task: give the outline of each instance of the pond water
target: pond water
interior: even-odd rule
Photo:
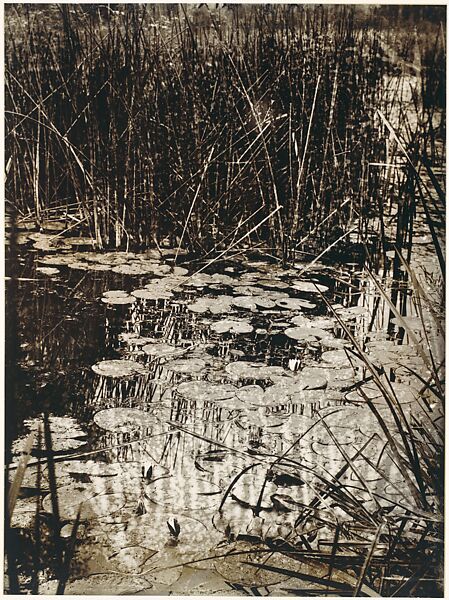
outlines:
[[[419,512],[413,500],[414,489],[390,448],[389,435],[398,436],[397,424],[372,374],[347,338],[349,332],[388,383],[406,418],[424,419],[425,407],[419,391],[423,383],[410,376],[410,368],[424,374],[426,366],[369,277],[360,264],[328,265],[319,262],[309,268],[303,264],[284,270],[260,256],[234,258],[194,274],[203,264],[173,264],[173,254],[96,253],[66,247],[49,253],[45,245],[19,253],[14,304],[18,317],[17,438],[12,447],[15,466],[30,431],[38,432],[42,412],[48,413],[62,540],[69,538],[79,510],[81,519],[66,594],[100,594],[112,589],[127,594],[238,594],[251,590],[279,596],[304,587],[317,590],[329,567],[315,559],[332,547],[336,534],[345,540],[357,540],[361,551],[347,550],[356,565],[376,534],[380,517],[395,525],[401,515]],[[28,540],[38,508],[42,521],[55,512],[49,469],[37,436],[11,523]],[[55,593],[57,584],[52,559],[42,566],[40,593]],[[422,338],[421,323],[412,310],[406,285],[390,281],[404,296],[408,323]],[[335,566],[333,576],[337,590],[356,584],[356,572]],[[420,521],[404,525],[411,537],[421,535],[425,525]],[[304,553],[302,558],[273,550],[284,545]],[[50,558],[52,540],[45,536],[41,542]],[[21,564],[25,580],[31,568],[25,555]],[[385,554],[385,541],[376,546],[375,556]],[[303,573],[303,582],[291,577],[292,571]]]

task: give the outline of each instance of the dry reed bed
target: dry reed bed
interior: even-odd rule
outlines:
[[[41,222],[51,213],[86,226],[101,247],[136,247],[160,242],[167,235],[200,254],[218,245],[226,235],[237,230],[237,238],[259,224],[250,239],[268,242],[284,259],[308,231],[322,240],[331,240],[353,220],[363,231],[377,201],[378,178],[371,175],[367,165],[385,160],[385,127],[374,115],[380,106],[388,118],[394,100],[386,82],[394,70],[384,52],[381,32],[355,26],[353,12],[344,6],[330,14],[320,9],[294,10],[287,6],[254,9],[224,17],[216,10],[202,19],[181,5],[172,7],[170,17],[152,15],[156,8],[131,4],[100,18],[76,5],[60,6],[46,22],[29,8],[17,6],[7,20],[6,82],[6,115],[7,197],[9,205]]]

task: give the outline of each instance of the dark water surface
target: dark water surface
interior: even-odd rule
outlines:
[[[348,539],[359,539],[364,549],[373,539],[380,514],[402,514],[410,508],[410,491],[395,457],[387,449],[387,437],[365,402],[367,394],[392,429],[395,423],[363,362],[345,348],[344,331],[325,303],[332,304],[374,363],[384,368],[407,415],[422,413],[417,387],[401,364],[422,368],[420,360],[404,340],[404,330],[392,324],[388,306],[377,296],[364,270],[356,264],[339,267],[316,264],[300,277],[302,265],[284,272],[270,262],[241,260],[209,267],[203,285],[191,286],[187,274],[180,274],[175,288],[170,257],[166,275],[129,275],[56,265],[60,272],[50,275],[37,270],[36,251],[19,254],[15,298],[9,298],[9,310],[17,310],[18,360],[13,418],[19,435],[36,428],[42,412],[50,414],[62,532],[67,536],[80,505],[82,521],[67,593],[106,593],[112,584],[123,593],[241,593],[246,585],[276,595],[299,584],[284,573],[262,570],[243,564],[238,555],[223,557],[231,548],[254,560],[267,560],[273,567],[297,570],[298,562],[283,554],[266,555],[266,543],[287,543],[317,555],[332,546],[337,526]],[[43,514],[52,513],[48,474],[43,468],[40,494],[18,500],[12,527],[27,529],[32,525],[37,501]],[[107,304],[103,294],[115,289],[130,293],[162,279],[171,291],[158,300],[131,297],[129,304]],[[36,446],[23,487],[36,488]],[[52,566],[48,564],[41,590],[54,594]],[[309,563],[306,571],[317,579],[327,576],[320,564]],[[340,488],[315,502],[331,482]],[[12,446],[16,457],[23,445],[23,437]],[[200,305],[209,298],[213,312]],[[24,578],[31,567],[23,558]],[[360,556],[352,547],[350,553],[356,563]],[[321,284],[324,298],[314,286]]]

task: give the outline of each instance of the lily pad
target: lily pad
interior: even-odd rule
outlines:
[[[357,318],[359,316],[367,314],[370,310],[366,307],[358,306],[351,307],[344,307],[336,310],[337,314],[344,320],[349,320]]]
[[[209,508],[215,507],[220,503],[222,492],[220,487],[206,479],[191,477],[186,478],[182,475],[178,475],[158,480],[146,487],[146,495],[151,501],[163,506],[175,512],[177,511],[184,512],[192,510],[202,510]]]
[[[203,359],[195,358],[186,358],[184,359],[176,359],[166,363],[164,366],[168,369],[175,372],[180,373],[198,373],[202,371],[206,368],[206,363]]]
[[[257,310],[259,308],[265,308],[267,309],[275,307],[275,302],[269,298],[261,296],[238,296],[232,299],[232,304],[238,308],[242,308],[253,311]]]
[[[307,341],[311,339],[309,338],[315,339],[326,338],[329,333],[317,327],[295,327],[286,329],[284,333],[288,337],[300,341]]]
[[[254,329],[252,325],[245,321],[241,320],[222,320],[211,325],[212,330],[218,333],[228,333],[243,334],[252,332]]]
[[[234,361],[225,366],[225,371],[235,379],[252,379],[259,380],[270,379],[271,376],[282,375],[286,373],[283,367],[273,366],[268,366],[263,363],[258,363],[243,361]]]
[[[231,312],[231,307],[232,297],[223,295],[216,298],[207,298],[207,297],[198,299],[197,301],[191,304],[187,305],[187,309],[192,312],[201,313],[210,312],[213,314],[225,314]]]
[[[348,357],[348,356],[344,350],[331,350],[325,352],[321,355],[321,359],[323,363],[331,365],[336,368],[343,367],[347,367],[351,366],[351,362]]]
[[[136,302],[136,298],[130,295],[125,295],[127,296],[120,296],[104,297],[104,295],[101,299],[102,302],[109,305],[130,305],[135,303]]]
[[[119,264],[113,267],[112,270],[115,273],[126,275],[143,275],[147,274],[152,271],[144,266],[133,263],[128,264]]]
[[[60,273],[59,269],[58,269],[54,267],[38,267],[40,266],[36,267],[36,271],[40,272],[46,275],[53,276],[51,275],[56,275]]]
[[[307,281],[296,281],[291,284],[291,287],[298,290],[302,292],[311,293],[325,292],[329,289],[328,286],[321,284],[317,282]]]
[[[300,310],[304,308],[309,309],[315,308],[316,304],[304,299],[296,298],[281,298],[276,301],[277,306],[290,310]]]
[[[125,506],[126,502],[126,497],[123,493],[105,494],[96,494],[95,489],[92,485],[72,484],[58,489],[58,501],[60,517],[63,519],[75,519],[79,508],[81,509],[81,519],[94,519],[117,512]],[[45,511],[52,512],[52,505],[51,494],[48,494],[43,501],[43,507]]]
[[[249,386],[244,386],[238,389],[236,393],[238,398],[245,403],[260,407],[265,405],[264,395],[265,393],[262,387],[255,385],[247,385]]]
[[[137,289],[131,292],[132,296],[136,298],[146,300],[150,300],[167,299],[173,297],[173,293],[169,290],[161,286],[154,286],[141,289]]]
[[[103,297],[108,298],[115,298],[128,297],[129,295],[128,291],[122,290],[110,290],[103,293]]]
[[[97,363],[91,367],[96,374],[107,377],[124,377],[122,378],[131,377],[137,375],[142,375],[147,373],[147,369],[142,365],[136,361],[120,359],[115,359],[111,360],[105,360]]]
[[[94,415],[93,419],[96,424],[103,429],[116,433],[133,433],[138,431],[143,432],[149,427],[154,419],[149,413],[138,409],[130,408],[110,408],[101,410]]]
[[[227,400],[236,396],[237,389],[232,384],[214,384],[207,381],[189,381],[181,384],[176,388],[181,395],[191,400],[208,401],[216,401]]]
[[[49,423],[50,429],[52,436],[52,450],[55,452],[65,451],[79,448],[87,443],[86,437],[87,435],[81,428],[76,419],[69,417],[49,416]],[[25,447],[29,433],[33,432],[35,433],[34,448],[37,448],[38,440],[37,433],[40,425],[42,434],[41,443],[41,448],[45,448],[43,419],[36,418],[34,419],[28,419],[24,421],[24,426],[30,432],[14,441],[12,448],[13,454],[20,454]]]
[[[315,327],[326,330],[334,328],[336,324],[336,320],[331,318],[321,317],[307,317],[303,315],[299,315],[291,318],[291,323],[299,327]]]
[[[160,342],[156,342],[147,344],[142,347],[143,352],[148,355],[159,358],[165,358],[168,356],[172,356],[186,351],[171,344]]]

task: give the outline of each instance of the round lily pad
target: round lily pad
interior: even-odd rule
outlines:
[[[310,281],[297,281],[292,283],[292,287],[302,292],[313,293],[324,292],[330,289],[325,285],[321,284]]]
[[[131,292],[132,296],[136,298],[146,300],[150,300],[167,299],[172,297],[173,293],[165,288],[161,286],[153,286],[150,288],[137,289]]]
[[[276,300],[277,306],[290,310],[300,310],[304,308],[309,309],[315,308],[316,304],[304,299],[296,298],[280,298]]]
[[[79,508],[81,508],[81,519],[93,519],[118,512],[126,503],[126,497],[123,493],[103,494],[96,494],[95,489],[92,485],[86,484],[72,484],[58,488],[58,501],[60,517],[63,519],[75,519]],[[43,501],[43,507],[45,511],[52,512],[52,505],[51,494],[48,494]]]
[[[321,357],[322,362],[331,365],[336,368],[341,367],[347,367],[352,366],[348,356],[344,350],[331,350],[323,353]]]
[[[130,275],[142,275],[146,274],[151,271],[147,268],[136,263],[131,263],[129,264],[119,264],[113,267],[112,271],[119,274]]]
[[[218,505],[221,499],[222,492],[219,486],[205,479],[190,477],[184,479],[179,476],[171,477],[157,480],[146,487],[146,495],[151,501],[168,508],[175,512],[177,511],[184,512],[192,510],[201,510],[214,507]]]
[[[246,321],[228,320],[222,320],[211,325],[211,329],[218,333],[233,333],[240,334],[249,333],[253,331],[253,326]]]
[[[275,306],[275,302],[271,299],[269,297],[248,295],[234,297],[231,303],[235,306],[239,308],[243,308],[254,311],[258,308],[272,308]]]
[[[50,429],[52,436],[52,450],[55,452],[65,451],[79,448],[87,443],[86,434],[75,419],[71,417],[49,416],[49,423]],[[38,437],[37,433],[40,426],[42,435],[41,442],[41,449],[45,448],[44,433],[44,427],[43,420],[38,418],[24,420],[24,425],[29,432],[35,432],[34,444],[33,448],[37,448],[38,442]],[[13,454],[19,454],[24,450],[29,434],[25,434],[13,442],[12,449]]]
[[[336,324],[336,320],[331,318],[323,317],[307,317],[304,315],[299,315],[291,318],[291,323],[299,327],[316,327],[324,330],[329,329],[333,329]]]
[[[184,351],[181,347],[181,349],[173,345],[161,342],[157,342],[153,343],[150,343],[143,346],[142,349],[144,353],[150,356],[154,356],[160,358],[164,358],[168,356],[172,356]]]
[[[369,312],[369,310],[367,307],[357,306],[351,307],[344,307],[336,310],[337,313],[341,318],[349,320],[365,314]]]
[[[43,273],[43,274],[51,276],[52,275],[56,275],[60,273],[59,269],[54,267],[47,267],[43,266],[45,267],[36,267],[36,271]]]
[[[152,417],[149,413],[138,409],[130,408],[111,408],[98,411],[95,415],[93,419],[96,424],[103,429],[116,433],[132,433],[138,431],[143,431],[151,425]]]
[[[132,296],[128,295],[126,296],[104,297],[101,298],[101,301],[106,304],[111,305],[130,305],[136,302],[136,298]]]
[[[195,302],[191,304],[187,305],[187,309],[192,312],[200,313],[204,313],[209,311],[213,314],[225,314],[231,311],[231,302],[232,298],[228,296],[221,296],[217,298],[200,298]]]
[[[328,333],[318,328],[312,327],[295,327],[286,329],[284,333],[288,337],[300,341],[307,341],[311,338],[320,338],[327,337]]]
[[[166,363],[165,367],[170,370],[179,373],[196,373],[200,372],[204,370],[206,366],[206,362],[202,359],[196,358],[189,358],[183,359],[179,358]]]
[[[265,406],[264,395],[264,389],[257,385],[249,385],[241,387],[237,390],[236,394],[239,399],[244,402],[256,406]]]
[[[191,400],[210,401],[218,401],[227,400],[235,397],[237,390],[232,384],[214,384],[207,381],[189,381],[181,384],[176,388],[178,393]]]
[[[122,290],[110,290],[103,293],[103,297],[108,298],[113,298],[128,297],[129,295],[128,291]]]
[[[261,380],[268,379],[272,376],[281,375],[285,374],[283,367],[272,366],[268,366],[263,363],[255,363],[247,361],[237,361],[227,364],[224,370],[235,379],[259,379]]]
[[[107,377],[132,377],[132,376],[145,374],[147,371],[141,364],[135,361],[129,360],[114,359],[112,360],[105,360],[97,363],[91,367],[96,374]]]

